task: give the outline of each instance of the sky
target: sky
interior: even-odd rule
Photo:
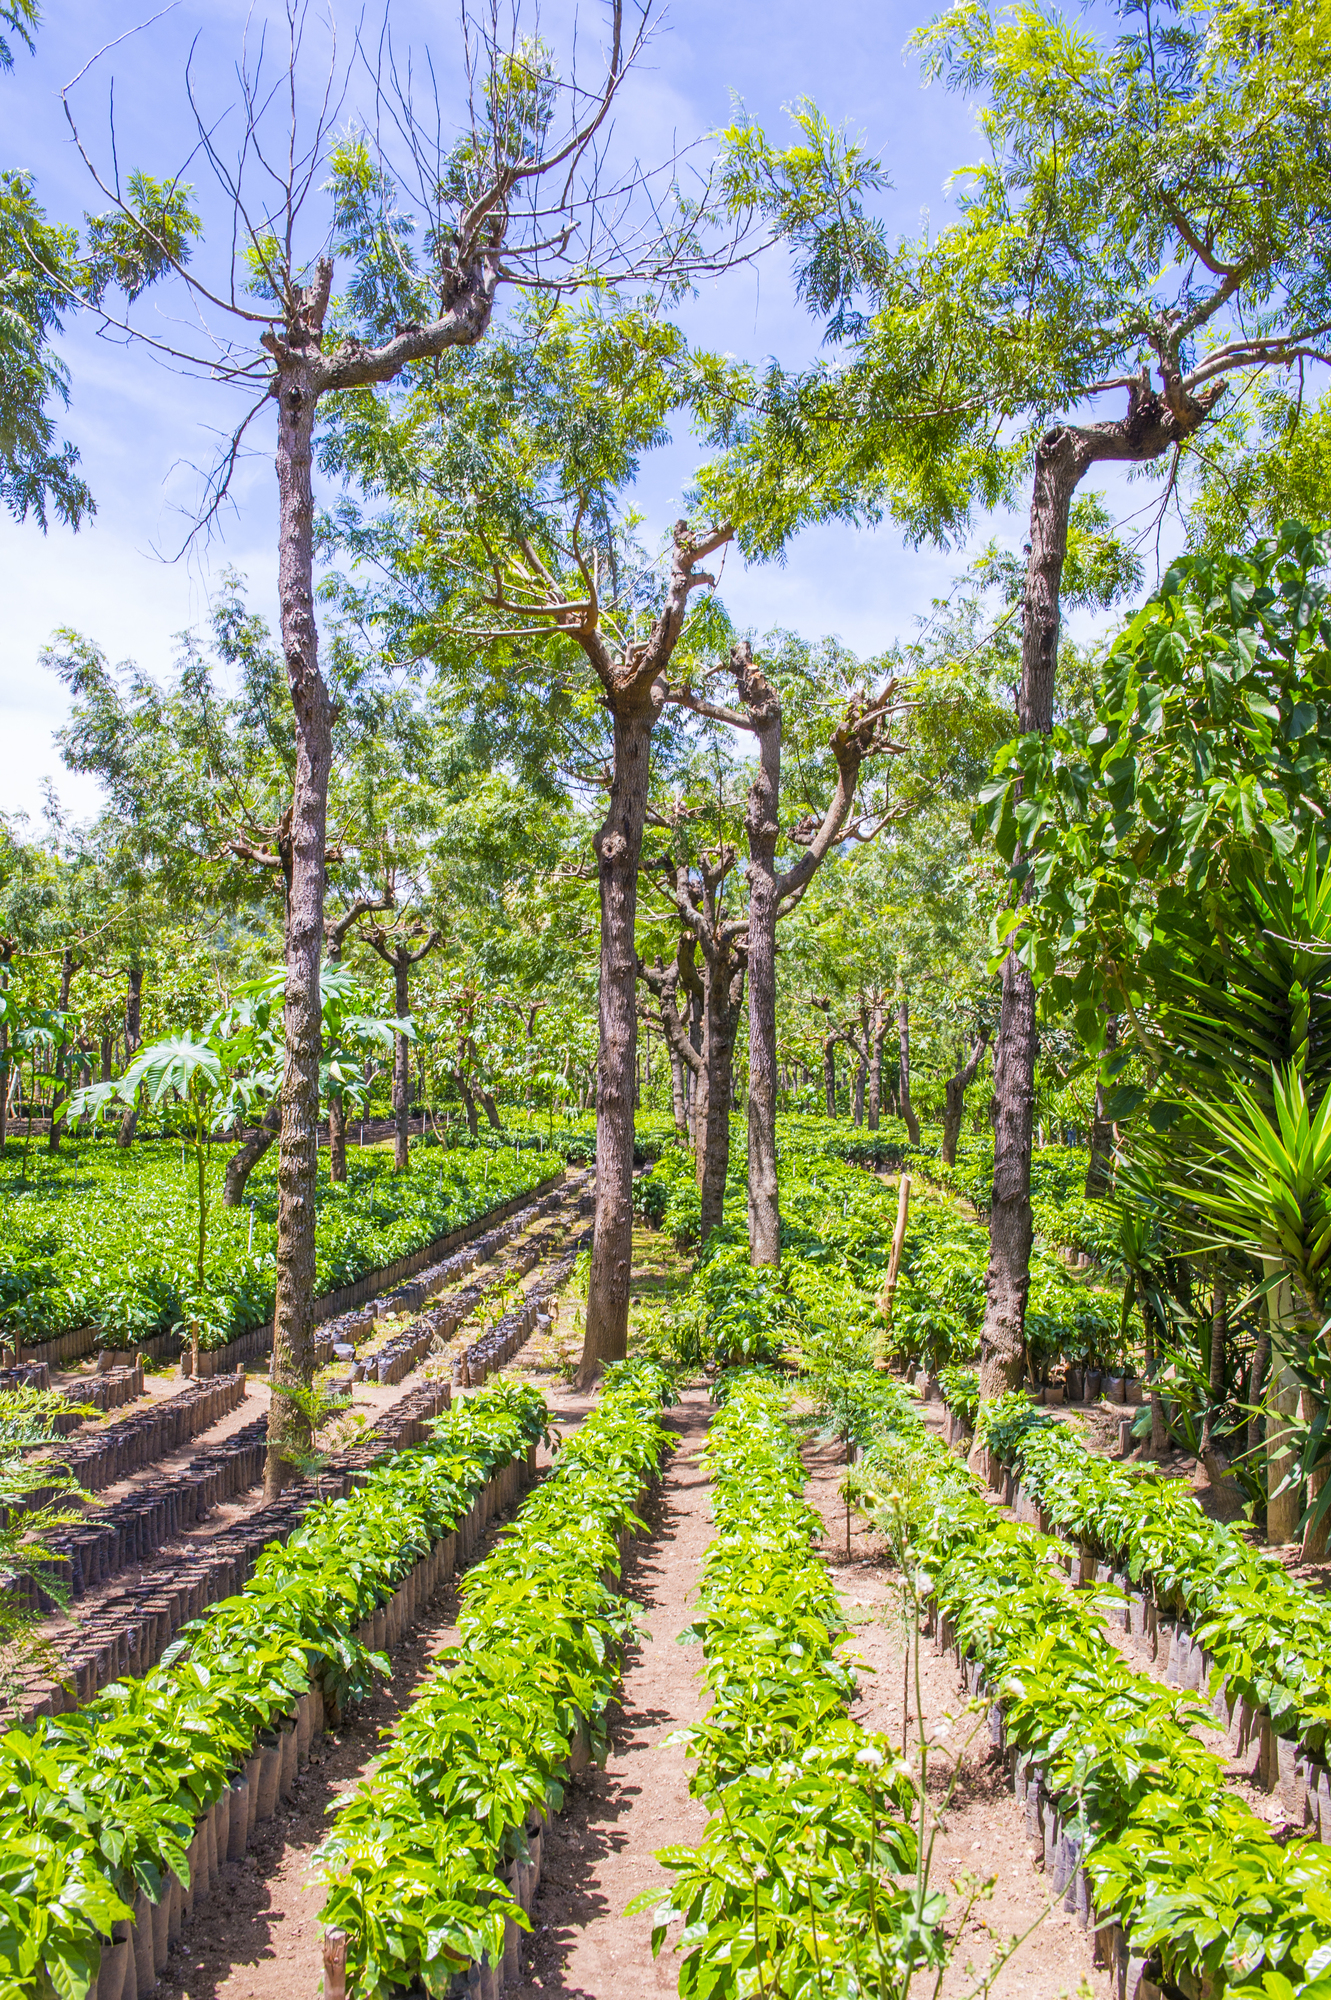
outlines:
[[[159,677],[170,671],[176,634],[203,623],[223,571],[233,567],[247,578],[251,604],[276,624],[275,486],[266,413],[233,487],[232,504],[207,542],[185,545],[204,470],[233,420],[234,393],[96,333],[88,321],[70,324],[61,345],[72,385],[64,433],[76,444],[98,511],[78,532],[0,517],[0,562],[6,613],[0,633],[0,725],[5,775],[0,810],[40,815],[45,779],[76,818],[96,810],[96,783],[64,769],[52,733],[66,717],[65,690],[38,658],[58,628],[70,628]],[[620,105],[617,139],[651,162],[727,123],[736,97],[775,133],[785,129],[784,106],[809,96],[829,118],[861,135],[893,177],[881,207],[894,233],[947,213],[947,175],[979,154],[971,106],[937,88],[924,90],[906,40],[926,11],[859,0],[673,0]],[[0,165],[32,171],[50,218],[76,223],[84,210],[105,206],[72,139],[59,91],[105,49],[70,96],[85,145],[107,171],[113,105],[116,158],[160,174],[177,171],[196,141],[184,80],[190,56],[199,97],[210,118],[231,106],[248,2],[180,0],[154,20],[152,0],[47,0],[34,57],[18,49],[13,72],[0,78]],[[801,535],[783,565],[748,565],[732,550],[724,567],[723,600],[741,628],[793,627],[811,638],[833,633],[865,655],[906,637],[958,568],[956,556],[906,549],[891,528],[865,534],[829,525]],[[784,260],[778,256],[710,281],[679,314],[691,337],[748,359],[803,363],[817,350],[818,330],[794,299]],[[422,75],[426,48],[446,91],[457,86],[457,11],[393,0],[394,35]],[[699,449],[686,436],[646,461],[636,500],[654,539],[678,513]],[[180,300],[166,291],[153,296],[151,325],[167,343],[185,336]],[[208,232],[201,269],[226,230],[194,162]],[[541,13],[545,33],[563,34],[573,9],[549,5]],[[357,16],[335,15],[344,51]],[[998,523],[1006,540],[1020,539],[1019,521]]]

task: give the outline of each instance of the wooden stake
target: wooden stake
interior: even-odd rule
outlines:
[[[333,1928],[325,1931],[323,1935],[323,2000],[346,2000],[346,1973],[347,1935],[344,1930]]]

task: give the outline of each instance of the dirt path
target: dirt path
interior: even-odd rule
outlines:
[[[920,1638],[918,1696],[912,1671],[906,1715],[910,1737],[917,1741],[920,1710],[938,1761],[931,1755],[929,1791],[936,1809],[943,1807],[949,1776],[949,1753],[959,1749],[960,1776],[941,1820],[934,1853],[933,1880],[948,1891],[966,1874],[993,1879],[992,1892],[977,1904],[959,1937],[941,1991],[944,2000],[957,2000],[976,1991],[980,1976],[1014,1936],[1025,1938],[986,1991],[996,2000],[1058,2000],[1081,1993],[1109,1994],[1109,1974],[1093,1967],[1090,1937],[1058,1903],[1051,1907],[1046,1878],[1032,1863],[1036,1844],[1028,1839],[1005,1767],[989,1746],[980,1718],[967,1714],[965,1695],[951,1655],[938,1657],[930,1641]],[[855,1630],[852,1649],[861,1666],[861,1692],[853,1713],[858,1721],[902,1743],[906,1647],[881,1540],[853,1516],[848,1562],[844,1505],[836,1489],[845,1467],[839,1450],[813,1447],[804,1453],[811,1475],[807,1494],[828,1525],[828,1565]]]
[[[667,1418],[682,1440],[648,1521],[652,1539],[639,1543],[624,1577],[629,1593],[641,1603],[645,1633],[624,1674],[622,1709],[607,1767],[574,1793],[548,1836],[527,1961],[528,1982],[512,1991],[525,2000],[546,1992],[602,2000],[677,1992],[677,1969],[669,1948],[653,1963],[650,1915],[627,1919],[622,1912],[634,1894],[668,1880],[651,1856],[666,1843],[697,1841],[707,1816],[688,1796],[688,1767],[681,1747],[662,1745],[670,1730],[701,1715],[700,1651],[676,1643],[689,1619],[700,1559],[714,1532],[708,1505],[708,1484],[697,1464],[712,1411],[703,1390],[689,1390]]]

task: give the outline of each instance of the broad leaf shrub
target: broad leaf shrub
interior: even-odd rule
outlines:
[[[81,2000],[97,1972],[101,1941],[131,1909],[138,1888],[158,1901],[169,1872],[188,1883],[186,1852],[197,1819],[222,1792],[252,1748],[256,1733],[290,1711],[312,1677],[335,1699],[366,1692],[387,1663],[360,1644],[354,1629],[471,1507],[487,1480],[546,1432],[547,1411],[537,1391],[500,1382],[456,1406],[435,1424],[431,1441],[384,1458],[349,1497],[315,1505],[287,1544],[268,1548],[245,1589],[184,1629],[158,1666],[143,1679],[116,1683],[79,1711],[8,1732],[0,1741],[0,2000]]]
[[[1225,1787],[1224,1764],[1197,1740],[1192,1726],[1210,1718],[1200,1700],[1131,1671],[1103,1628],[1095,1591],[1074,1591],[1051,1560],[1047,1539],[1001,1515],[982,1497],[971,1475],[924,1425],[905,1390],[880,1378],[866,1399],[859,1497],[872,1516],[905,1515],[920,1587],[955,1633],[960,1650],[977,1662],[1002,1711],[1007,1745],[1031,1759],[1078,1849],[1100,1924],[1115,1920],[1129,1928],[1134,1953],[1159,1953],[1166,1979],[1185,1992],[1205,1977],[1213,1993],[1276,2000],[1326,2000],[1331,1949],[1331,1849],[1296,1840],[1285,1845]]]
[[[803,1497],[804,1470],[784,1416],[787,1387],[766,1375],[733,1376],[713,1426],[707,1455],[718,1535],[705,1557],[699,1614],[686,1635],[702,1641],[712,1706],[704,1723],[686,1732],[695,1766],[690,1787],[712,1814],[699,1847],[669,1846],[656,1856],[675,1878],[667,1893],[648,1891],[630,1909],[654,1908],[653,1949],[658,1953],[672,1923],[683,1921],[679,1991],[689,2000],[769,1993],[790,2000],[861,1993],[886,1996],[902,1992],[910,1971],[941,1964],[944,1898],[927,1890],[911,1816],[915,1795],[909,1771],[885,1737],[867,1732],[847,1717],[855,1679],[837,1649],[845,1627],[835,1589],[813,1545],[822,1525]]]
[[[1068,1424],[1051,1422],[1019,1394],[986,1406],[979,1439],[1017,1474],[1057,1527],[1137,1582],[1148,1584],[1165,1613],[1184,1616],[1224,1683],[1228,1695],[1269,1713],[1276,1734],[1297,1740],[1324,1762],[1331,1744],[1331,1602],[1290,1578],[1276,1557],[1252,1547],[1228,1525],[1207,1519],[1178,1481],[1135,1474],[1088,1452],[1080,1435]]]
[[[675,1399],[665,1371],[637,1362],[608,1370],[603,1394],[493,1552],[464,1581],[459,1644],[442,1655],[437,1670],[397,1726],[371,1779],[344,1803],[317,1859],[329,1885],[321,1921],[347,1933],[347,1988],[361,2000],[376,2000],[415,1984],[440,1997],[470,1962],[502,1955],[506,1920],[530,1928],[500,1871],[509,1858],[526,1855],[526,1828],[536,1815],[560,1807],[574,1733],[584,1730],[599,1761],[605,1753],[605,1712],[618,1684],[621,1652],[633,1631],[632,1606],[617,1590],[620,1532],[641,1526],[636,1510],[644,1480],[657,1475],[674,1440],[660,1420],[661,1406]]]
[[[810,1349],[866,1357],[883,1328],[877,1302],[886,1278],[895,1218],[895,1190],[825,1150],[836,1143],[829,1121],[782,1119],[780,1128],[783,1262],[779,1270],[751,1268],[742,1217],[742,1157],[726,1222],[704,1246],[693,1285],[671,1314],[674,1358],[689,1367],[765,1361]],[[913,1191],[903,1258],[894,1301],[891,1350],[901,1360],[935,1369],[971,1359],[978,1350],[984,1307],[985,1231],[924,1187]],[[1027,1321],[1035,1361],[1100,1353],[1117,1346],[1120,1302],[1075,1280],[1058,1259],[1035,1254]],[[665,1158],[639,1186],[639,1204],[657,1206],[654,1182],[674,1189],[681,1173],[693,1187],[691,1163],[677,1150],[667,1171]]]
[[[84,1325],[98,1324],[126,1347],[174,1326],[194,1293],[197,1222],[192,1185],[177,1144],[139,1141],[125,1153],[110,1142],[82,1139],[57,1155],[36,1157],[29,1188],[17,1190],[18,1151],[10,1144],[0,1160],[0,1331],[36,1342]],[[408,1174],[394,1174],[391,1150],[350,1148],[345,1185],[328,1181],[326,1155],[319,1156],[315,1293],[338,1289],[474,1219],[548,1177],[560,1165],[546,1154],[466,1148],[413,1150]],[[272,1154],[252,1172],[243,1209],[214,1207],[210,1222],[210,1295],[202,1304],[216,1344],[272,1318],[275,1277],[277,1164]]]

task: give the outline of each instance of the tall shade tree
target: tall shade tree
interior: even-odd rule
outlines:
[[[612,295],[592,311],[543,310],[474,355],[459,356],[414,387],[390,425],[375,423],[354,407],[334,446],[364,484],[386,489],[390,508],[367,523],[345,508],[339,526],[344,549],[391,579],[386,593],[361,599],[359,616],[378,618],[396,655],[435,661],[456,702],[507,720],[515,762],[557,761],[606,806],[592,838],[600,908],[597,1201],[583,1378],[625,1353],[632,1242],[633,1113],[636,1084],[637,892],[653,736],[695,631],[714,644],[724,620],[709,605],[716,578],[704,565],[732,539],[728,523],[678,521],[655,559],[640,547],[622,497],[646,451],[667,439],[666,419],[686,398],[690,360],[679,332],[655,309]]]
[[[1017,706],[1020,729],[1047,732],[1052,724],[1069,515],[1077,489],[1098,464],[1159,465],[1172,493],[1180,461],[1205,433],[1231,380],[1324,362],[1331,337],[1331,279],[1323,247],[1331,220],[1331,144],[1323,111],[1331,81],[1331,53],[1314,0],[1274,8],[1224,0],[1167,10],[1144,0],[1111,43],[1050,9],[1026,5],[995,14],[979,0],[962,0],[916,38],[930,76],[977,98],[986,157],[962,175],[958,218],[921,241],[895,247],[850,207],[829,232],[801,205],[799,152],[777,153],[753,127],[732,136],[732,173],[779,222],[799,257],[803,292],[851,355],[793,377],[773,369],[758,388],[758,420],[743,404],[716,407],[718,433],[733,449],[714,481],[748,547],[775,550],[809,518],[899,519],[913,538],[961,533],[973,500],[1013,497],[1023,465],[1032,467]],[[1037,1039],[1033,987],[1019,960],[1006,963],[995,1081],[995,1165],[981,1378],[986,1397],[1020,1381],[1031,1240],[1030,1169]],[[1122,399],[1116,413],[1098,418],[1087,405],[1103,396]]]
[[[776,941],[778,920],[796,907],[825,858],[847,833],[862,765],[870,757],[894,748],[887,726],[895,705],[896,683],[890,679],[876,696],[863,689],[851,694],[844,717],[831,733],[829,746],[836,776],[823,812],[801,821],[796,837],[804,851],[783,869],[776,865],[782,832],[780,817],[783,710],[778,686],[756,661],[747,640],[733,647],[729,664],[741,706],[731,707],[685,691],[677,699],[711,720],[755,735],[758,751],[746,807],[749,903],[743,945],[749,970],[748,1222],[751,1260],[756,1264],[780,1263],[780,1223],[776,1143],[777,1052]]]
[[[604,60],[595,86],[555,73],[544,47],[514,31],[506,42],[465,14],[457,68],[462,126],[456,141],[422,124],[411,97],[410,70],[384,37],[384,69],[370,76],[369,140],[347,122],[349,88],[362,71],[359,44],[348,68],[325,38],[315,10],[298,0],[286,11],[284,46],[275,64],[262,33],[245,45],[234,103],[221,113],[205,103],[206,64],[193,57],[185,85],[197,132],[191,158],[213,176],[228,217],[216,269],[189,265],[164,234],[140,183],[119,181],[113,133],[96,149],[65,94],[74,141],[120,228],[149,244],[170,271],[205,339],[198,344],[129,316],[112,322],[123,337],[139,337],[174,367],[195,368],[242,391],[248,404],[217,469],[204,518],[221,506],[250,427],[271,410],[275,435],[281,641],[295,723],[295,778],[290,820],[285,1036],[273,1373],[277,1387],[311,1380],[320,1037],[319,983],[334,712],[320,663],[314,592],[314,439],[323,405],[391,383],[485,337],[502,287],[546,289],[640,279],[669,284],[728,261],[733,244],[702,245],[709,198],[673,202],[673,171],[658,190],[634,161],[616,179],[607,161],[610,116],[647,28],[644,12],[626,36],[622,0],[609,5]],[[299,1403],[285,1394],[269,1436],[265,1491],[281,1490],[288,1442],[304,1443]],[[350,281],[335,297],[337,264],[347,267]]]

